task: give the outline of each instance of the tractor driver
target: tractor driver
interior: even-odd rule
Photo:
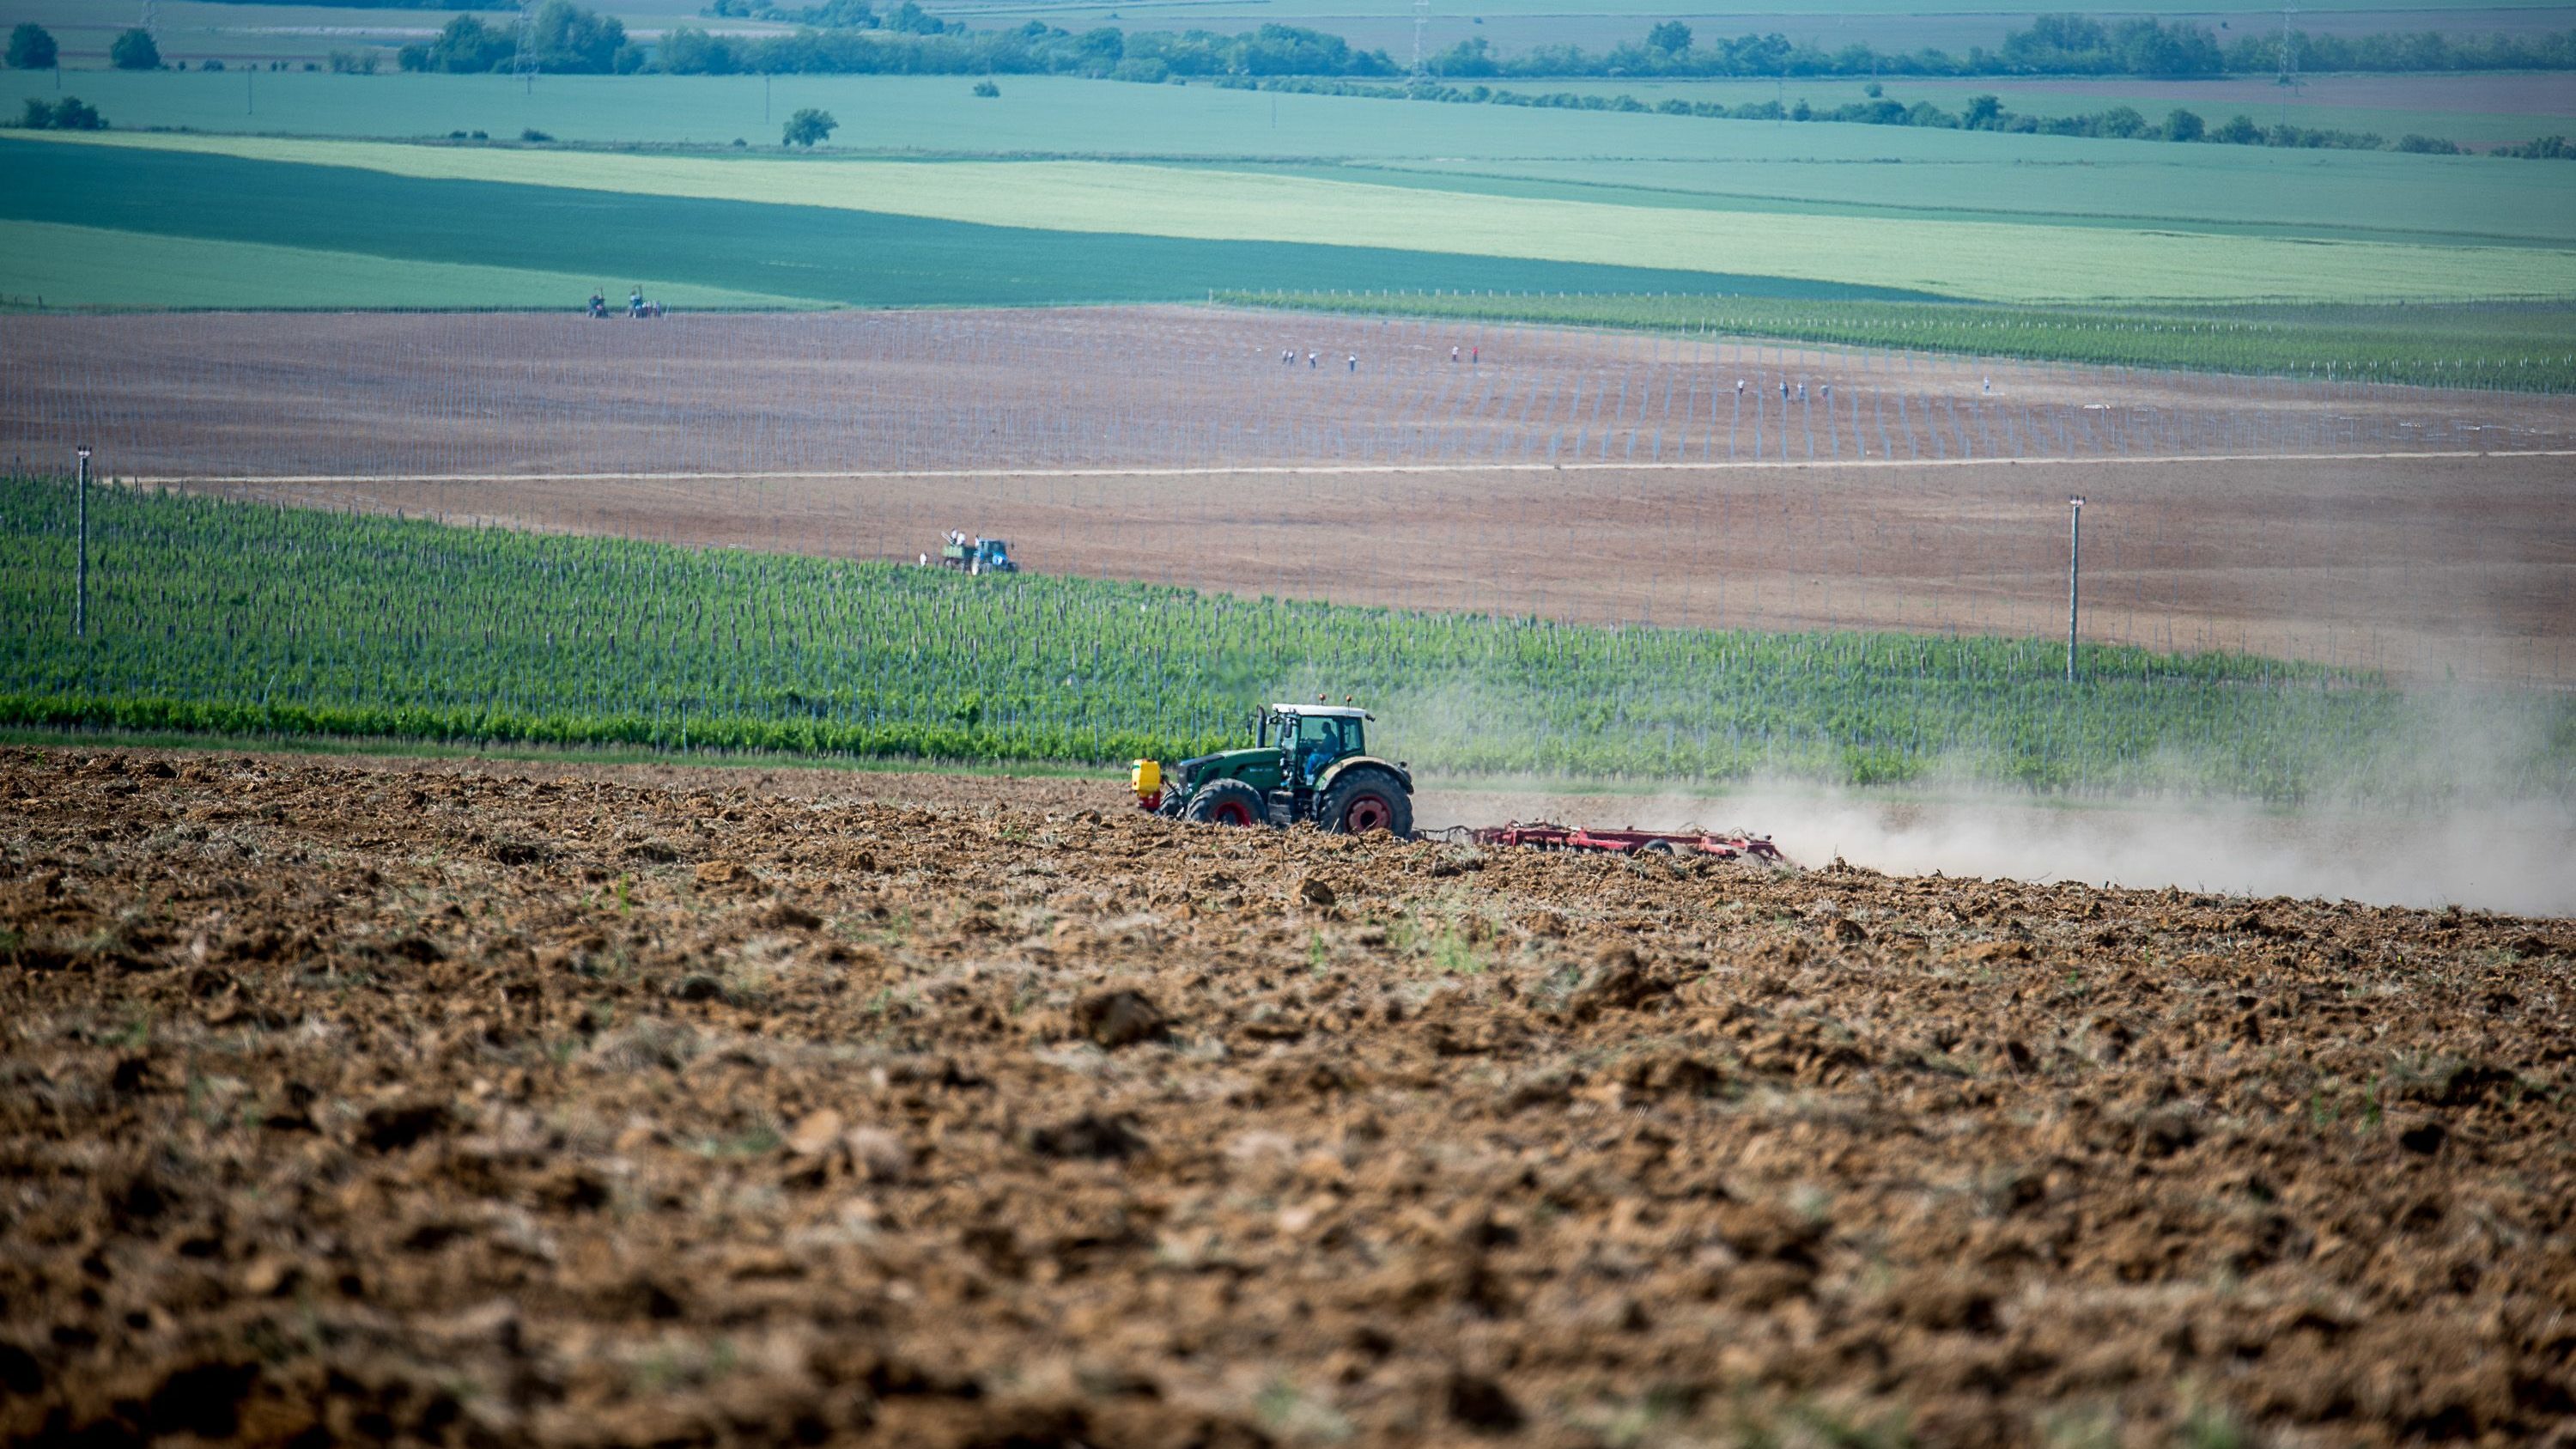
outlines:
[[[1299,720],[1297,754],[1299,774],[1305,784],[1311,787],[1322,770],[1339,760],[1346,751],[1342,720],[1330,717],[1302,716]]]

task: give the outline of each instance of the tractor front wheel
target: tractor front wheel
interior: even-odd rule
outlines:
[[[1357,835],[1383,829],[1400,839],[1410,839],[1412,831],[1410,798],[1398,782],[1380,770],[1360,770],[1336,780],[1316,804],[1316,823],[1329,833]]]
[[[1183,813],[1185,819],[1196,822],[1248,827],[1266,822],[1266,804],[1261,794],[1250,785],[1238,780],[1218,780],[1202,788],[1191,797]]]

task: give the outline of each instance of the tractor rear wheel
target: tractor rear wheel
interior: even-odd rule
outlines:
[[[1221,824],[1246,827],[1264,823],[1267,816],[1266,804],[1260,792],[1242,781],[1229,779],[1215,781],[1197,791],[1190,799],[1183,813],[1185,819],[1195,822]]]
[[[1380,769],[1357,769],[1335,781],[1316,804],[1316,824],[1330,833],[1356,835],[1384,829],[1399,839],[1410,839],[1412,831],[1410,798],[1396,779]]]

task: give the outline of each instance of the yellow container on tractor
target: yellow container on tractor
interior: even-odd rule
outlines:
[[[1158,762],[1150,759],[1140,759],[1133,762],[1131,781],[1135,793],[1141,798],[1158,796],[1162,787],[1162,771]]]

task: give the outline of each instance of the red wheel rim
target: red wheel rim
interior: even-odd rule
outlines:
[[[1343,824],[1348,832],[1356,834],[1389,827],[1393,813],[1385,800],[1372,795],[1362,795],[1353,801],[1346,811]]]
[[[1249,809],[1238,802],[1224,802],[1217,805],[1211,815],[1216,823],[1239,826],[1248,826],[1253,823]]]

